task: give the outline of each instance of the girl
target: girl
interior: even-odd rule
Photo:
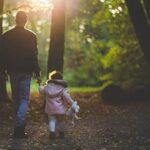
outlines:
[[[68,104],[69,105],[71,106],[73,103],[73,101],[70,95],[67,91],[67,83],[64,81],[61,73],[57,71],[54,71],[49,74],[49,78],[46,83],[46,85],[40,85],[39,90],[40,93],[44,95],[45,95],[46,104],[45,105],[45,113],[48,114],[49,125],[50,137],[51,139],[55,139],[56,137],[56,128],[58,128],[58,130],[60,138],[64,138],[65,126],[65,115]]]

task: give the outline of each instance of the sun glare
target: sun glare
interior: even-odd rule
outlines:
[[[24,0],[24,2],[23,3],[19,2],[18,1],[18,6],[22,6],[22,9],[26,9],[24,10],[29,11],[31,10],[33,11],[42,10],[40,9],[44,10],[49,9],[49,10],[54,7],[53,6],[52,0]]]
[[[33,2],[35,4],[40,4],[45,5],[50,4],[50,0],[31,0],[31,2]]]
[[[32,6],[33,7],[40,7],[38,8],[44,7],[48,7],[52,4],[51,1],[52,0],[29,0],[29,2]]]

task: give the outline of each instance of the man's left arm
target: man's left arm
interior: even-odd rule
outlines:
[[[38,81],[36,82],[40,82],[40,78],[41,74],[39,65],[38,60],[38,52],[37,39],[35,35],[34,37],[34,41],[33,52],[34,50],[33,63],[34,63],[33,70],[34,75],[37,79]]]

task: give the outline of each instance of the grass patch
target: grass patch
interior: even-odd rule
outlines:
[[[78,92],[76,93],[80,92],[82,93],[86,92],[84,93],[93,92],[99,92],[101,89],[101,87],[72,87],[68,88],[70,92],[74,93]]]
[[[79,93],[79,92],[83,93],[86,92],[84,93],[93,92],[97,92],[101,90],[103,88],[101,87],[68,87],[69,91],[72,93]],[[34,92],[32,93],[38,92],[38,87],[39,87],[37,83],[35,82],[37,81],[32,79],[31,84],[31,91],[30,89],[31,93]],[[9,93],[11,91],[10,84],[11,83],[7,82],[7,89]]]

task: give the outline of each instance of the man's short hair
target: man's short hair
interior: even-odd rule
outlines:
[[[26,12],[22,11],[18,11],[18,13],[16,15],[16,23],[19,24],[25,24],[27,20],[27,16]]]

